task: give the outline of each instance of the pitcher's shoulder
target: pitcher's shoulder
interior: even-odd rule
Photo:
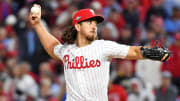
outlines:
[[[106,40],[100,39],[102,40],[95,40],[93,43],[102,45],[107,44],[112,44],[116,42],[110,40]]]
[[[96,40],[92,43],[98,44],[102,44],[101,45],[106,41],[102,39],[100,40]]]

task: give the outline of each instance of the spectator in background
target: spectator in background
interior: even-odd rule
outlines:
[[[156,101],[175,101],[177,96],[177,91],[176,86],[175,88],[172,84],[171,86],[171,73],[167,71],[163,71],[161,77],[162,75],[161,80],[162,78],[161,82],[161,86],[160,87],[156,89]]]
[[[3,85],[4,87],[4,77],[3,79],[0,75],[0,101],[9,101],[8,98],[8,97],[4,90]]]
[[[52,73],[52,69],[49,63],[47,62],[42,62],[39,67],[39,74],[42,75],[40,74],[44,72],[48,72]]]
[[[140,3],[139,8],[139,9],[141,13],[141,21],[143,21],[143,23],[147,12],[151,6],[151,0],[139,0],[139,5]]]
[[[49,72],[43,72],[41,73],[40,84],[40,96],[37,101],[57,101],[57,100],[53,94],[52,90],[52,86],[55,84],[51,81],[53,81],[52,78],[52,74]],[[55,88],[58,90],[60,89]],[[58,94],[58,92],[55,93]]]
[[[102,13],[102,6],[100,2],[98,1],[92,1],[90,5],[90,9],[91,8],[94,10],[95,14],[100,15],[102,15],[103,11]]]
[[[17,59],[13,57],[14,58],[10,57],[12,58],[7,58],[6,63],[4,65],[3,71],[4,72],[0,73],[0,78],[3,79],[3,83],[4,83],[3,87],[4,93],[6,93],[8,97],[8,101],[14,101],[13,92],[14,94],[14,86],[15,86],[13,82],[13,69],[14,67],[17,63]]]
[[[163,3],[165,10],[166,8],[166,11],[169,17],[170,16],[172,15],[172,10],[175,6],[176,7],[180,8],[180,4],[179,0],[165,0],[164,5]]]
[[[39,72],[40,76],[39,74],[40,78],[40,84],[43,79],[47,79],[50,80],[51,84],[49,88],[50,91],[52,96],[57,96],[60,89],[60,85],[57,83],[59,83],[56,77],[55,76],[53,71],[49,63],[48,62],[44,62],[40,64],[40,68]]]
[[[14,67],[13,68],[14,84],[15,84],[14,97],[14,101],[27,101],[29,99],[33,99],[29,101],[32,101],[34,100],[37,99],[38,95],[38,86],[35,81],[32,77],[25,73],[24,72],[22,69],[23,68],[19,65],[21,64],[18,64]]]
[[[149,27],[149,24],[153,17],[159,16],[163,18],[164,19],[165,19],[167,15],[166,16],[166,12],[164,8],[163,7],[164,0],[150,0],[152,1],[152,5],[148,11],[147,12],[145,20],[145,24],[146,28]]]
[[[109,14],[112,15],[108,17],[107,21],[113,23],[115,26],[118,32],[119,31],[120,31],[122,27],[124,27],[126,22],[125,21],[123,18],[122,14],[115,9],[111,9],[111,13]]]
[[[152,28],[152,30],[156,33],[156,37],[160,37],[164,32],[164,20],[159,16],[160,17],[156,17],[152,18],[151,22],[148,24],[150,24],[150,28]]]
[[[133,76],[133,66],[131,61],[121,61],[123,62],[119,62],[116,68],[117,68],[117,75],[114,80],[113,83],[113,84],[117,84],[122,85],[126,90],[128,94],[130,91],[130,82]]]
[[[76,5],[77,9],[82,9],[88,7],[86,6],[90,6],[88,4],[92,1],[90,0],[85,0],[87,1],[81,0],[72,0],[72,3],[76,4],[77,6]],[[66,1],[67,0],[65,0],[65,1]]]
[[[60,28],[64,28],[72,23],[70,22],[72,18],[73,14],[73,12],[77,10],[77,6],[73,3],[71,3],[66,10],[65,10],[60,14],[57,16],[56,23],[54,23],[60,27]]]
[[[100,37],[105,40],[117,40],[117,39],[119,35],[117,34],[119,34],[118,31],[113,23],[109,22],[106,22],[108,23],[104,23],[106,24],[102,27]]]
[[[106,6],[104,7],[103,12],[104,17],[106,20],[111,16],[113,15],[111,15],[112,9],[113,9],[119,13],[122,11],[121,7],[120,6],[117,2],[116,0],[107,0],[106,2]]]
[[[172,56],[168,62],[163,63],[162,67],[162,71],[167,71],[171,72],[172,76],[172,80],[173,84],[177,86],[178,88],[179,93],[178,93],[180,96],[180,70],[179,65],[180,67],[180,61],[179,63],[180,59],[180,33],[176,33],[175,35],[174,33],[174,41],[172,45],[170,47],[169,45],[169,50],[173,53]]]
[[[141,82],[138,78],[133,78],[131,81],[131,91],[128,96],[128,100],[126,101],[155,101],[154,96],[152,93],[152,88],[149,92],[149,89],[145,87],[144,88]]]
[[[153,30],[152,28],[147,28],[144,32],[144,33],[146,37],[142,40],[141,40],[140,44],[143,45],[149,45],[152,41],[156,40],[156,34]]]
[[[173,7],[172,11],[172,15],[166,19],[165,20],[164,25],[165,31],[166,31],[171,34],[173,34],[175,32],[180,31],[180,15],[179,17],[180,13],[179,8],[177,7]]]
[[[57,0],[50,0],[45,2],[48,3],[51,9],[53,10],[57,9],[59,5],[59,1]]]
[[[162,43],[166,45],[170,43],[167,41],[167,37],[168,37],[165,31],[164,30],[164,22],[163,18],[159,17],[154,17],[149,24],[150,25],[150,29],[151,27],[154,32],[155,32],[156,36],[155,40],[157,40],[161,43]]]
[[[31,65],[27,62],[24,61],[20,63],[21,68],[23,73],[24,73],[32,77],[36,82],[37,84],[38,82],[38,77],[34,72],[33,74]]]
[[[125,3],[125,7],[127,7],[123,10],[122,14],[125,21],[127,25],[129,25],[131,29],[133,32],[134,36],[136,36],[135,33],[136,35],[135,31],[137,28],[139,24],[140,18],[140,13],[137,8],[138,4],[138,0],[126,0],[124,1]]]
[[[65,11],[68,7],[69,2],[66,2],[66,0],[57,0],[57,5],[59,5],[55,8],[54,9],[53,15],[56,17],[60,15],[63,11]],[[54,18],[55,20],[57,19],[55,18]],[[50,3],[50,5],[51,5],[51,4]]]
[[[110,81],[108,89],[108,101],[127,101],[127,97],[128,95],[125,89],[121,86],[116,84],[112,84],[112,82]]]
[[[132,45],[134,44],[134,39],[132,34],[132,30],[131,30],[130,26],[127,25],[121,29],[118,41],[117,42],[121,44]]]
[[[154,87],[159,87],[160,85],[160,76],[161,68],[160,70],[161,66],[161,62],[157,61],[150,60],[146,59],[148,60],[138,60],[136,63],[136,68],[135,66],[136,71],[136,75],[142,79],[145,84],[150,84]]]

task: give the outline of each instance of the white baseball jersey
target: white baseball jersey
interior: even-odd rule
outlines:
[[[109,72],[110,62],[112,58],[122,58],[126,57],[127,54],[129,49],[129,46],[118,44],[114,42],[110,41],[100,40],[95,40],[90,44],[86,46],[82,47],[78,47],[74,44],[62,45],[62,44],[55,46],[54,50],[54,54],[62,60],[64,64],[64,71],[66,83],[67,98],[66,101],[108,101],[107,91],[109,78]]]

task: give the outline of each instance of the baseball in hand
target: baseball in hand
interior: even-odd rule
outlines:
[[[31,9],[31,14],[40,14],[40,8],[38,7],[33,6]]]

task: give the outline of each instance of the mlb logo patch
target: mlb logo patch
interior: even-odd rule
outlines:
[[[82,16],[77,16],[75,20],[78,21],[81,17]]]

